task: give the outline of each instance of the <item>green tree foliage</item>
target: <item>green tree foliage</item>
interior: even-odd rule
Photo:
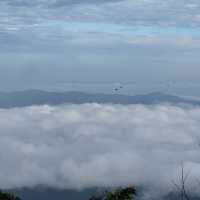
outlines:
[[[133,200],[135,195],[136,195],[136,191],[134,187],[127,187],[125,188],[119,188],[113,191],[107,191],[101,196],[94,196],[89,199],[91,200]]]
[[[11,194],[10,194],[0,191],[0,200],[21,200],[21,199]]]

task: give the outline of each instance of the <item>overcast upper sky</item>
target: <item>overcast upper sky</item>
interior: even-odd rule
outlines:
[[[0,0],[0,79],[1,89],[29,86],[40,85],[52,85],[67,82],[95,83],[96,82],[140,82],[148,84],[153,81],[170,81],[199,82],[199,67],[200,61],[199,57],[200,41],[200,2],[195,0],[80,0]]]

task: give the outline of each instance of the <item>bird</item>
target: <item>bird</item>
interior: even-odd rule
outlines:
[[[118,83],[117,85],[116,83],[116,87],[114,89],[115,92],[119,91],[124,88],[122,84]]]
[[[116,92],[120,90],[118,88],[114,88],[114,89]]]

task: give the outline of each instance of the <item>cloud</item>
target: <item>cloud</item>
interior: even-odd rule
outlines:
[[[199,39],[199,3],[193,0],[189,1],[177,1],[175,2],[168,0],[162,3],[158,0],[143,1],[139,0],[134,1],[130,0],[118,0],[102,1],[88,0],[84,1],[78,0],[73,1],[61,0],[37,0],[33,1],[19,0],[2,0],[0,3],[0,41],[6,44],[3,49],[14,50],[19,53],[19,47],[23,47],[24,53],[29,47],[34,53],[43,48],[45,52],[48,51],[50,43],[53,47],[58,45],[62,52],[67,49],[71,49],[70,42],[72,37],[80,46],[86,43],[95,47],[100,47],[108,41],[111,47],[122,44],[126,44],[127,40],[136,40],[142,44],[149,45],[149,38],[153,37],[158,38],[158,41],[173,41],[171,43],[178,38],[182,39],[189,38],[191,41]],[[187,48],[197,44],[187,43]],[[176,42],[176,46],[180,46],[180,42]],[[141,41],[136,38],[141,36]],[[103,33],[104,37],[100,37]],[[92,34],[92,40],[90,39]]]
[[[191,181],[199,177],[200,162],[198,141],[200,125],[200,108],[196,107],[184,107],[165,105],[150,106],[136,105],[125,106],[121,105],[112,105],[87,104],[83,105],[69,105],[56,107],[46,106],[35,106],[31,107],[0,110],[0,188],[27,187],[32,187],[40,184],[58,188],[72,188],[79,189],[97,186],[116,186],[129,184],[133,184],[143,186],[150,186],[154,189],[159,187],[159,191],[172,187],[171,182],[172,179],[177,180],[180,171],[179,167],[181,162],[185,163],[186,168],[192,172],[189,178]]]
[[[161,3],[160,0],[147,0],[149,1],[141,0],[134,0],[136,1],[128,0],[109,0],[107,1],[103,0],[99,1],[95,0],[38,0],[31,1],[23,0],[2,0],[0,3],[2,12],[7,11],[7,15],[14,16],[30,15],[35,13],[36,19],[45,19],[45,17],[55,18],[60,17],[63,19],[70,18],[74,20],[85,21],[102,21],[119,23],[128,24],[143,24],[150,25],[154,24],[167,25],[186,25],[190,26],[195,25],[198,27],[199,23],[199,12],[198,12],[200,4],[198,1],[194,0],[175,1],[167,0]],[[21,12],[25,9],[23,8],[27,8],[26,12]]]
[[[114,0],[104,1],[88,0],[84,1],[78,0],[40,0],[29,1],[23,0],[2,0],[0,3],[1,16],[0,17],[0,24],[5,24],[5,26],[10,24],[17,26],[21,25],[28,26],[32,24],[44,22],[51,20],[59,20],[63,22],[69,21],[78,22],[96,22],[94,23],[102,22],[110,24],[120,24],[133,26],[138,25],[152,26],[153,25],[167,26],[194,27],[199,27],[199,9],[200,3],[194,0],[186,1],[171,1],[169,0],[162,2],[158,0],[143,1],[139,0],[134,1],[130,0]],[[27,12],[23,12],[25,8]]]
[[[72,5],[77,4],[99,4],[111,2],[116,2],[121,1],[123,0],[103,0],[99,1],[93,0],[36,0],[29,2],[31,1],[25,0],[3,0],[1,1],[7,4],[7,5],[14,6],[24,6],[28,7],[37,6],[52,6],[56,8],[56,7],[60,7]]]

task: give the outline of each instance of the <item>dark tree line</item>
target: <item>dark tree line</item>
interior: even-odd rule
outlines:
[[[124,188],[118,188],[114,190],[105,191],[102,195],[98,196],[94,196],[89,199],[90,200],[133,200],[136,194],[136,191],[134,187],[126,187]],[[21,200],[20,198],[8,193],[1,191],[0,192],[0,200]]]
[[[0,191],[0,200],[22,200],[20,198],[15,196],[11,194]]]
[[[94,196],[89,199],[92,200],[130,200],[134,199],[134,198],[136,194],[136,189],[133,187],[128,187],[124,188],[119,188],[115,190],[111,191],[107,191],[102,195],[98,196]]]

